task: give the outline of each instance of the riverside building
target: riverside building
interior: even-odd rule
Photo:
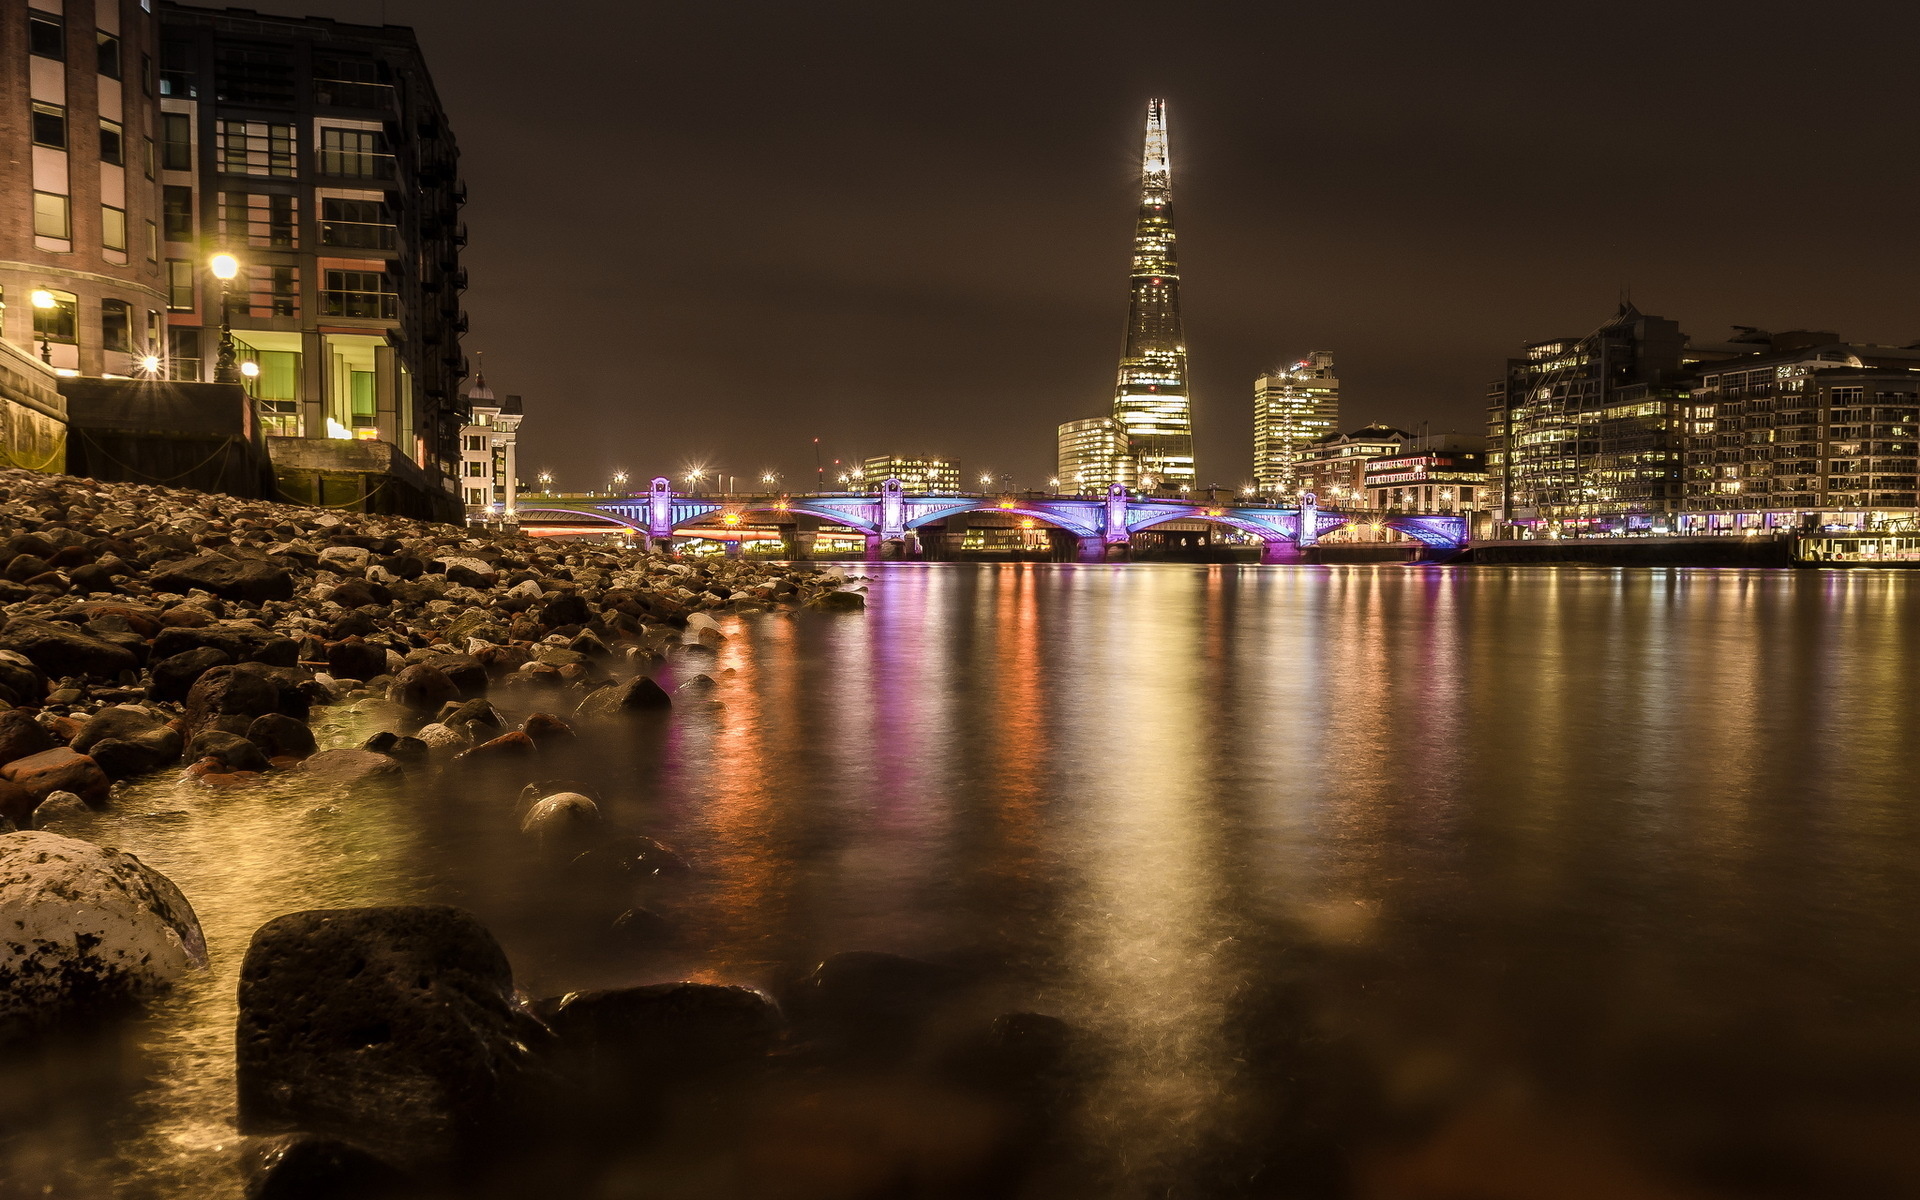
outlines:
[[[1178,293],[1179,277],[1172,214],[1169,147],[1164,100],[1149,101],[1142,170],[1142,196],[1137,218],[1132,259],[1129,317],[1126,340],[1118,374],[1114,411],[1138,465],[1140,487],[1167,490],[1191,487],[1196,480],[1185,345]]]
[[[141,0],[0,0],[7,53],[0,56],[0,136],[18,169],[0,173],[0,334],[65,374],[245,383],[286,497],[331,504],[376,490],[409,491],[440,516],[457,512],[464,379],[460,204],[457,148],[412,31]],[[222,252],[237,260],[237,276],[222,282],[208,268]],[[232,327],[232,360],[222,362],[222,319]]]
[[[857,479],[865,490],[878,491],[888,478],[897,478],[907,493],[934,494],[954,494],[960,488],[960,468],[957,460],[936,456],[912,456],[882,455],[865,458],[857,469]]]
[[[1097,494],[1116,484],[1130,490],[1136,486],[1137,474],[1127,435],[1118,420],[1107,416],[1063,423],[1058,428],[1057,476],[1063,491],[1078,494]]]
[[[1254,384],[1254,477],[1257,492],[1274,495],[1293,490],[1299,481],[1299,462],[1308,445],[1337,432],[1339,416],[1339,383],[1330,351],[1313,351],[1305,359],[1259,377]]]
[[[1321,505],[1338,508],[1356,508],[1364,506],[1367,497],[1366,476],[1368,463],[1374,459],[1401,454],[1414,440],[1412,434],[1385,425],[1372,425],[1346,434],[1332,433],[1314,440],[1301,451],[1295,463],[1294,492],[1313,491]]]
[[[470,524],[517,523],[516,498],[521,486],[517,474],[517,432],[523,416],[523,399],[516,394],[497,399],[485,381],[484,372],[477,372],[465,398],[469,419],[460,432],[461,459],[459,484]]]

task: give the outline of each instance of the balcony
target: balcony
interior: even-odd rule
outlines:
[[[319,294],[321,312],[323,316],[389,320],[397,319],[398,297],[391,293],[322,290]]]
[[[394,90],[390,84],[321,78],[315,78],[314,84],[317,103],[326,106],[389,110],[393,107]]]
[[[377,250],[393,250],[396,243],[396,227],[388,224],[331,220],[321,220],[320,225],[320,241],[323,246],[350,249]]]

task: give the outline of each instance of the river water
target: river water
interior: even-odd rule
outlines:
[[[610,899],[542,866],[513,827],[514,780],[428,771],[397,796],[314,796],[287,785],[241,796],[157,781],[85,833],[138,854],[176,880],[206,925],[214,967],[161,1003],[112,1055],[93,1044],[9,1084],[0,1117],[15,1183],[50,1181],[53,1195],[230,1196],[232,983],[253,928],[299,908],[434,900],[470,907],[503,942],[528,995],[683,978],[777,987],[833,951],[872,948],[962,965],[987,983],[993,1009],[1052,1012],[1082,1030],[1097,1068],[1058,1152],[1021,1194],[1039,1196],[1707,1197],[1920,1195],[1920,805],[1920,624],[1914,573],[1477,568],[899,564],[873,567],[866,615],[764,614],[728,621],[713,708],[683,708],[657,733],[601,736],[552,772],[597,789],[611,818],[681,849],[696,871],[643,897],[674,936],[641,946],[608,937]],[[365,730],[339,715],[322,739],[356,742]],[[792,1181],[759,1194],[837,1197]]]

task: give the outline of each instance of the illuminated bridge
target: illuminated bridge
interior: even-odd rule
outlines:
[[[1030,528],[1045,527],[1072,539],[1073,557],[1088,563],[1129,558],[1136,536],[1164,525],[1204,522],[1231,529],[1259,540],[1262,563],[1295,563],[1321,538],[1345,527],[1362,524],[1393,530],[1421,542],[1422,559],[1442,562],[1467,549],[1469,520],[1463,513],[1392,515],[1321,508],[1309,492],[1295,508],[1135,497],[1116,485],[1103,497],[1069,497],[1008,494],[907,494],[898,479],[888,479],[876,494],[823,494],[712,496],[677,494],[667,478],[659,477],[644,494],[598,498],[523,496],[515,508],[522,525],[548,520],[597,522],[640,535],[648,547],[668,548],[675,537],[720,537],[735,551],[750,532],[784,541],[787,558],[807,558],[822,529],[842,530],[864,539],[867,559],[952,557],[946,538],[948,523],[972,513],[988,513]]]

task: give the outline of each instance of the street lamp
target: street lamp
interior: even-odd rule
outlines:
[[[45,311],[53,309],[57,304],[51,292],[45,289],[34,289],[31,294],[31,302],[34,308]],[[50,317],[42,317],[38,322],[40,327],[41,357],[43,362],[51,366],[51,356],[46,327],[50,324]]]
[[[238,274],[239,262],[232,253],[223,252],[213,255],[209,262],[209,270],[221,283],[221,315],[220,338],[215,376],[217,382],[237,382],[235,355],[230,326],[230,298],[231,284]]]
[[[150,353],[141,358],[140,365],[143,372],[150,378],[158,378],[162,364],[160,356]]]
[[[1052,491],[1057,493],[1061,485],[1061,481],[1059,477],[1055,476],[1050,478],[1049,482],[1049,486]]]
[[[538,480],[541,486],[543,495],[552,495],[552,490],[553,476],[551,472],[542,470],[538,475]]]
[[[984,487],[991,487],[993,476],[989,473],[982,473],[979,478],[980,484]]]
[[[619,470],[614,472],[611,478],[611,490],[617,493],[625,488],[628,478],[628,474],[623,470]]]

